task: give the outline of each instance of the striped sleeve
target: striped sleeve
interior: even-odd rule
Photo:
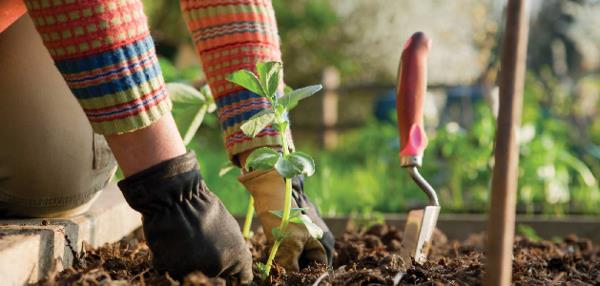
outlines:
[[[277,27],[274,12],[270,0],[180,0],[182,11],[189,30],[198,53],[211,90],[216,99],[218,110],[218,115],[226,148],[230,156],[234,156],[245,151],[264,146],[280,146],[280,134],[270,126],[266,128],[254,138],[246,137],[239,127],[255,114],[266,108],[270,107],[268,100],[227,81],[225,76],[240,69],[247,69],[255,71],[256,62],[273,61],[281,61],[281,55]],[[287,135],[291,147],[291,137]]]
[[[139,0],[25,0],[26,4],[33,21],[57,67],[81,105],[95,132],[102,134],[116,134],[130,132],[150,125],[171,110],[171,106],[156,55],[153,41],[150,36],[142,5]]]

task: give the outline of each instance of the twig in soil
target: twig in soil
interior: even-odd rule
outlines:
[[[549,285],[551,286],[559,284],[561,280],[562,280],[566,273],[565,272],[561,272],[557,275],[556,275],[550,283]]]
[[[400,282],[402,278],[406,273],[402,271],[398,272],[393,278],[392,281],[394,286],[398,285]]]
[[[330,275],[328,274],[330,273],[326,272],[324,273],[320,276],[319,277],[312,285],[313,286],[318,286],[322,281],[323,280]]]
[[[129,280],[130,283],[134,281],[139,277],[140,279],[141,284],[143,285],[145,284],[143,280],[144,280],[143,276],[150,270],[150,268],[146,268],[141,272],[137,274]]]

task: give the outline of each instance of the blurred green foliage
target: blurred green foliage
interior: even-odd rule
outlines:
[[[272,1],[277,19],[285,67],[285,80],[291,86],[303,86],[311,82],[315,82],[320,80],[323,67],[334,66],[345,76],[359,72],[358,66],[353,59],[342,52],[341,45],[352,45],[352,38],[342,31],[340,20],[330,4],[330,0],[296,0],[292,1]],[[152,33],[156,43],[158,52],[171,60],[175,57],[179,44],[191,44],[191,39],[180,10],[179,1],[171,0],[144,0],[144,9],[147,15]],[[181,71],[187,73],[193,70]]]
[[[346,134],[341,138],[340,147],[331,152],[321,152],[316,158],[318,169],[317,174],[307,182],[307,191],[326,214],[362,212],[400,212],[426,203],[426,196],[412,181],[405,170],[400,167],[398,156],[399,148],[397,130],[395,124],[371,121],[364,127]],[[493,142],[494,119],[486,105],[477,105],[477,117],[481,120],[476,120],[470,132],[462,129],[455,123],[450,123],[440,128],[430,135],[428,148],[425,153],[422,174],[438,192],[444,211],[455,212],[463,212],[482,211],[485,207],[490,176],[490,161]]]
[[[319,81],[324,67],[333,66],[337,68],[344,77],[354,73],[359,72],[359,68],[353,59],[343,53],[341,46],[352,45],[352,37],[343,32],[340,20],[331,5],[329,0],[296,0],[292,1],[272,1],[277,19],[285,68],[285,78],[287,83],[292,86],[301,86]]]
[[[597,179],[600,148],[592,144],[583,144],[571,124],[565,117],[573,113],[573,106],[563,87],[550,75],[537,76],[532,74],[527,77],[522,124],[519,134],[520,140],[520,157],[518,211],[522,213],[542,213],[555,214],[578,213],[599,213],[600,196]],[[426,203],[426,197],[409,178],[406,171],[400,168],[397,156],[399,148],[396,125],[371,120],[362,127],[345,133],[340,137],[339,147],[331,151],[316,150],[307,145],[299,147],[315,155],[317,173],[306,180],[306,191],[326,215],[359,213],[364,214],[380,212],[401,212]],[[483,212],[487,208],[493,163],[493,148],[496,122],[489,106],[482,100],[473,106],[473,123],[467,130],[454,122],[449,122],[428,131],[430,141],[425,154],[422,174],[438,191],[444,212]],[[233,213],[243,214],[247,205],[248,195],[237,181],[238,171],[229,172],[221,178],[219,171],[227,160],[214,114],[208,114],[207,119],[210,124],[202,128],[188,147],[196,152],[204,176],[209,186]],[[194,72],[179,72],[163,59],[161,63],[165,77],[172,81],[193,82]],[[593,124],[590,128],[590,136],[600,136]],[[175,117],[177,121],[186,120],[179,117],[176,112]],[[595,83],[600,87],[600,80]]]
[[[524,213],[564,214],[569,213],[599,213],[600,195],[595,174],[580,154],[585,151],[578,143],[578,138],[569,122],[560,117],[560,112],[570,113],[568,105],[554,103],[551,108],[545,107],[543,101],[561,91],[550,82],[529,75],[526,85],[522,127],[519,132],[520,140],[520,155],[518,211]],[[426,202],[426,198],[400,167],[397,157],[398,150],[396,125],[370,122],[366,126],[345,135],[337,150],[322,153],[317,157],[318,174],[307,182],[307,189],[325,212],[330,214],[363,211],[399,212]],[[438,191],[444,212],[483,212],[487,208],[493,163],[493,148],[496,122],[490,109],[484,101],[474,105],[474,124],[467,130],[452,121],[430,132],[430,141],[424,157],[423,175]]]
[[[525,213],[599,213],[600,194],[598,184],[600,169],[600,117],[591,115],[583,115],[581,102],[573,87],[579,83],[566,83],[557,79],[549,70],[543,68],[529,75],[526,82],[522,126],[520,130],[520,156],[518,210]],[[426,202],[426,197],[399,166],[397,131],[395,125],[371,120],[362,127],[342,134],[338,148],[332,151],[312,150],[298,142],[299,148],[314,154],[318,172],[306,181],[306,191],[327,215],[339,214],[385,212],[401,212]],[[473,106],[473,124],[467,129],[452,121],[428,130],[430,142],[425,154],[422,175],[437,189],[444,212],[482,212],[487,208],[493,163],[493,148],[496,122],[490,109],[484,101]],[[293,1],[273,1],[280,35],[287,83],[293,86],[299,86],[320,80],[322,68],[331,65],[339,69],[344,78],[360,71],[352,58],[342,53],[342,45],[352,45],[352,36],[343,34],[340,21],[328,0],[297,0]],[[203,175],[209,186],[224,202],[232,212],[243,214],[247,205],[248,195],[237,181],[235,171],[220,177],[219,172],[227,158],[214,114],[207,114],[200,131],[188,147],[197,153]],[[161,58],[160,62],[166,81],[193,83],[203,76],[199,68],[177,69],[167,58],[173,59],[179,45],[192,43],[181,14],[178,1],[160,0],[144,0],[145,7]],[[589,76],[583,79],[600,91],[600,76]],[[176,110],[175,119],[182,125],[184,120],[177,113],[184,114]]]

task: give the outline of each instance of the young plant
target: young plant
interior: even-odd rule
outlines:
[[[167,89],[173,105],[173,115],[179,130],[183,136],[183,141],[186,146],[190,143],[200,126],[207,112],[209,113],[216,110],[216,105],[207,84],[205,85],[199,90],[198,90],[191,86],[181,83],[173,82],[166,84]]]
[[[314,161],[308,154],[297,151],[291,152],[286,137],[289,127],[288,112],[297,106],[298,102],[318,92],[323,87],[319,85],[314,85],[294,90],[287,89],[286,93],[280,97],[276,96],[280,85],[282,70],[282,64],[278,62],[265,62],[256,64],[257,75],[248,70],[240,70],[229,75],[227,80],[240,86],[267,99],[272,106],[257,113],[240,127],[246,136],[255,137],[269,125],[280,133],[282,151],[280,152],[268,147],[257,148],[249,156],[244,167],[247,170],[267,170],[274,169],[285,178],[284,210],[271,212],[281,218],[280,226],[271,230],[275,241],[272,247],[266,264],[259,264],[263,279],[268,277],[274,259],[279,247],[287,235],[286,229],[289,223],[303,224],[312,236],[318,239],[322,237],[323,231],[311,221],[309,217],[302,213],[302,208],[292,208],[292,178],[301,175],[312,176],[315,171]]]

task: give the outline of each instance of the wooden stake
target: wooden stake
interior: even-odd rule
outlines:
[[[322,128],[321,138],[323,147],[327,150],[331,150],[337,146],[338,138],[337,126],[338,122],[338,103],[339,99],[338,90],[341,80],[339,71],[334,67],[328,67],[323,71],[322,81],[324,89],[324,94],[322,104]]]
[[[516,194],[517,190],[519,152],[517,140],[521,118],[528,37],[528,20],[526,4],[527,0],[508,0],[505,34],[502,53],[500,79],[500,102],[495,143],[495,163],[493,172],[491,204],[489,216],[487,233],[488,237],[487,254],[487,262],[484,283],[489,286],[510,285],[512,276],[512,265],[515,219]]]

